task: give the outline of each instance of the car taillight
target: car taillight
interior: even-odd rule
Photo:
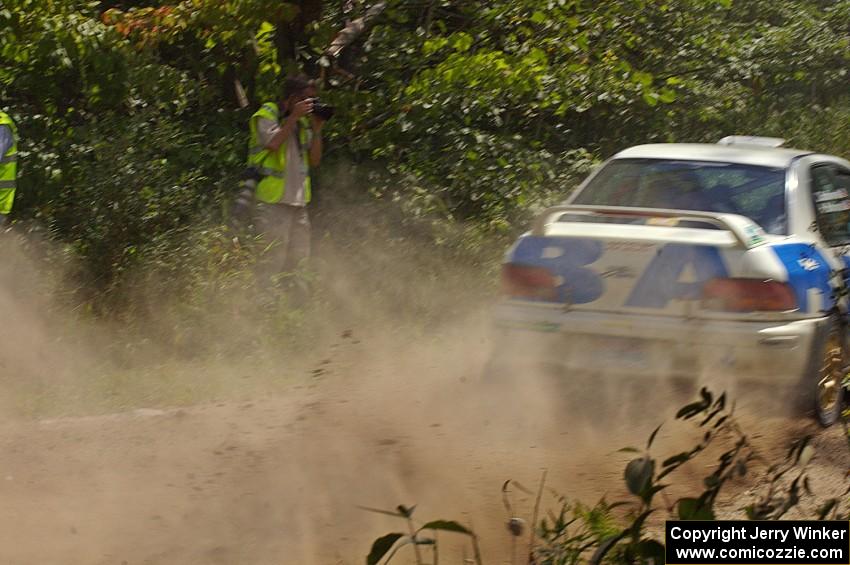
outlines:
[[[548,270],[544,268],[508,263],[502,266],[502,292],[509,297],[557,301],[557,281],[554,275]]]
[[[797,302],[793,290],[788,284],[776,281],[742,278],[716,278],[708,281],[704,284],[702,294],[702,304],[705,309],[730,312],[777,311],[797,310]]]

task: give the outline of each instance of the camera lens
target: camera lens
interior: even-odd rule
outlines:
[[[313,109],[313,113],[320,118],[326,121],[330,119],[333,115],[335,111],[334,107],[328,104],[323,103],[319,102],[314,102]]]

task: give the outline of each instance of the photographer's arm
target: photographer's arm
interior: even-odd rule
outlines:
[[[265,145],[265,148],[273,152],[278,150],[283,143],[292,135],[295,130],[297,122],[297,118],[294,118],[291,113],[273,135]]]
[[[311,99],[305,99],[295,104],[285,120],[265,145],[266,149],[273,151],[277,151],[296,130],[298,119],[312,112],[313,103]]]

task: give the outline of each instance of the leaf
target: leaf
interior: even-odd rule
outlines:
[[[446,45],[447,45],[448,41],[445,37],[438,37],[427,40],[423,45],[423,52],[426,56],[434,53],[438,51]]]
[[[630,492],[638,497],[650,486],[654,471],[655,464],[654,460],[648,457],[643,457],[633,460],[628,464],[625,470],[625,481]]]
[[[648,451],[651,447],[658,432],[662,426],[664,424],[659,424],[657,428],[652,432],[648,440],[647,445],[647,449]]]
[[[714,408],[698,425],[702,427],[711,422],[717,415],[721,413],[722,409],[720,408]],[[706,432],[706,440],[708,439],[710,432]]]
[[[631,525],[628,530],[635,539],[640,538],[643,530],[644,524],[650,515],[656,511],[653,509],[643,511],[638,517],[636,517],[633,521]]]
[[[358,508],[370,512],[382,514],[391,516],[404,518],[405,516],[398,512],[388,511],[380,509],[377,509],[369,507],[359,506],[355,506]]]
[[[678,411],[676,415],[676,419],[689,419],[695,415],[701,412],[705,407],[702,402],[694,402],[683,407]]]
[[[647,504],[649,504],[655,494],[667,488],[668,485],[662,484],[656,484],[651,487],[643,492],[641,496],[642,500]]]
[[[536,11],[531,15],[530,20],[532,23],[539,24],[546,22],[547,18],[546,14],[540,11]]]
[[[653,80],[653,75],[649,73],[640,71],[634,71],[632,78],[638,83],[647,88],[652,84]]]
[[[460,533],[466,535],[473,536],[474,534],[472,531],[455,521],[437,520],[425,524],[418,530],[436,530]]]
[[[275,31],[275,25],[267,21],[263,21],[260,25],[258,30],[256,34],[257,39],[260,39],[266,36],[272,35]]]
[[[396,543],[400,539],[405,535],[401,533],[391,533],[377,539],[374,541],[370,552],[366,560],[367,565],[376,565]]]
[[[637,547],[637,552],[639,556],[645,559],[650,559],[654,561],[655,565],[662,565],[665,561],[665,546],[656,540],[642,540]]]
[[[683,498],[678,501],[678,510],[679,518],[683,520],[716,520],[711,508],[702,500],[693,498]]]
[[[837,498],[833,498],[828,500],[819,508],[817,513],[818,517],[818,520],[824,520],[830,512],[839,502]]]
[[[624,530],[617,535],[608,538],[601,542],[597,550],[592,557],[590,561],[590,565],[599,565],[603,560],[606,554],[622,539],[629,533],[629,530]]]
[[[672,456],[663,461],[662,466],[665,468],[674,465],[678,466],[687,461],[691,458],[691,452],[683,452]]]
[[[457,52],[462,53],[468,51],[471,47],[473,42],[473,38],[469,34],[462,32],[458,32],[454,37],[452,44],[452,46]]]
[[[640,450],[634,447],[625,447],[618,450],[617,451],[617,452],[628,453],[640,453]]]

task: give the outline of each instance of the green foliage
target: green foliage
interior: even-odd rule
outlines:
[[[730,133],[774,134],[806,148],[850,154],[850,100],[845,87],[850,51],[845,31],[850,2],[643,0],[588,2],[500,0],[483,5],[455,0],[424,2],[388,1],[386,11],[334,62],[322,54],[336,32],[367,11],[368,3],[182,0],[114,1],[11,0],[0,9],[0,103],[20,124],[21,138],[18,219],[34,218],[80,257],[86,298],[105,295],[117,306],[120,288],[149,266],[171,274],[194,252],[184,246],[192,226],[213,227],[235,193],[246,146],[245,122],[255,105],[278,94],[281,73],[301,67],[323,77],[324,97],[339,109],[327,128],[326,168],[353,164],[371,172],[358,180],[361,193],[395,202],[407,218],[464,222],[472,244],[519,230],[533,211],[564,198],[601,158],[627,145],[651,141],[711,141]],[[431,235],[439,244],[466,245],[466,238],[451,240],[437,223]],[[327,201],[339,195],[328,185]]]
[[[158,63],[150,54],[136,51],[115,28],[100,20],[97,3],[75,3],[30,0],[19,2],[19,10],[0,12],[8,25],[0,26],[0,45],[5,63],[0,66],[0,91],[21,131],[20,174],[16,214],[21,218],[29,215],[46,227],[55,239],[66,242],[83,261],[75,278],[83,300],[97,299],[97,306],[116,305],[115,293],[140,265],[157,268],[167,256],[178,259],[167,268],[175,270],[182,258],[176,251],[186,241],[192,223],[211,216],[223,195],[232,191],[242,158],[243,140],[228,134],[239,126],[241,116],[213,114],[199,120],[205,96],[185,71]]]
[[[378,194],[391,193],[417,213],[435,213],[503,228],[523,218],[523,210],[562,199],[585,173],[595,156],[646,141],[711,141],[735,131],[774,134],[823,148],[822,137],[799,135],[815,96],[820,105],[847,105],[847,97],[837,85],[849,54],[838,15],[847,11],[846,2],[837,2],[823,11],[818,3],[718,2],[679,0],[661,3],[632,0],[628,2],[494,2],[482,7],[456,2],[437,2],[429,20],[415,7],[398,3],[368,39],[359,67],[366,90],[345,94],[353,126],[334,130],[359,157],[386,161],[389,175],[373,181]],[[838,119],[826,131],[843,127]]]
[[[681,422],[692,421],[703,438],[690,450],[668,457],[659,466],[649,453],[660,426],[651,433],[647,442],[647,452],[627,464],[624,475],[626,487],[635,500],[609,503],[604,498],[591,507],[557,496],[559,511],[550,513],[536,524],[537,541],[531,546],[528,562],[540,565],[576,565],[581,563],[622,565],[635,563],[662,564],[666,556],[663,540],[656,539],[646,524],[652,515],[666,512],[670,519],[697,520],[715,520],[714,505],[723,487],[734,477],[745,474],[749,465],[758,459],[755,449],[734,418],[733,412],[727,408],[725,393],[717,397],[703,387],[698,400],[683,407],[675,418]],[[809,436],[793,443],[784,461],[767,468],[760,487],[763,492],[757,501],[743,509],[749,520],[779,519],[789,510],[798,505],[804,495],[811,494],[805,468],[813,454]],[[716,443],[724,446],[711,472],[703,479],[704,491],[698,495],[681,497],[668,508],[660,508],[654,502],[654,495],[671,485],[661,481]],[[375,540],[367,563],[377,563],[404,535],[390,534]],[[476,535],[457,523],[440,520],[421,527],[455,531],[469,535],[477,548]],[[827,500],[817,511],[817,518],[836,517],[839,498]],[[411,513],[365,509],[411,520]],[[506,501],[506,508],[511,515],[514,509]],[[622,452],[638,451],[633,448],[623,448]],[[511,480],[503,486],[503,497]],[[509,525],[520,519],[512,517]],[[410,540],[415,544],[415,534]]]
[[[121,39],[120,35],[96,19],[97,2],[63,2],[48,0],[12,0],[0,13],[0,89],[6,102],[30,102],[37,111],[63,117],[82,112],[76,119],[86,120],[85,110],[95,111],[118,106],[124,103],[131,87],[126,65],[130,49]],[[19,108],[17,114],[25,114]]]
[[[395,512],[363,507],[360,508],[368,511],[404,519],[408,524],[410,536],[398,533],[391,533],[376,539],[367,558],[367,565],[377,565],[386,556],[385,564],[389,563],[397,551],[405,545],[413,545],[417,565],[423,564],[419,546],[431,546],[435,562],[437,561],[438,549],[438,543],[436,539],[422,537],[421,532],[425,530],[451,532],[468,536],[472,541],[475,552],[475,561],[477,565],[481,565],[480,553],[477,543],[477,535],[470,529],[455,521],[439,520],[430,521],[417,529],[414,524],[413,517],[415,506],[407,508],[400,504]]]
[[[284,63],[278,53],[277,36],[284,32],[285,25],[299,15],[299,8],[294,4],[269,0],[241,0],[226,2],[203,0],[190,0],[154,7],[134,8],[124,11],[117,8],[107,9],[101,18],[137,49],[154,55],[169,66],[206,78],[219,100],[236,101],[235,80],[241,78],[248,90],[247,95],[262,98],[276,95],[279,88],[278,82]]]
[[[399,540],[405,536],[401,533],[391,533],[376,539],[369,554],[366,559],[367,565],[377,565]]]

